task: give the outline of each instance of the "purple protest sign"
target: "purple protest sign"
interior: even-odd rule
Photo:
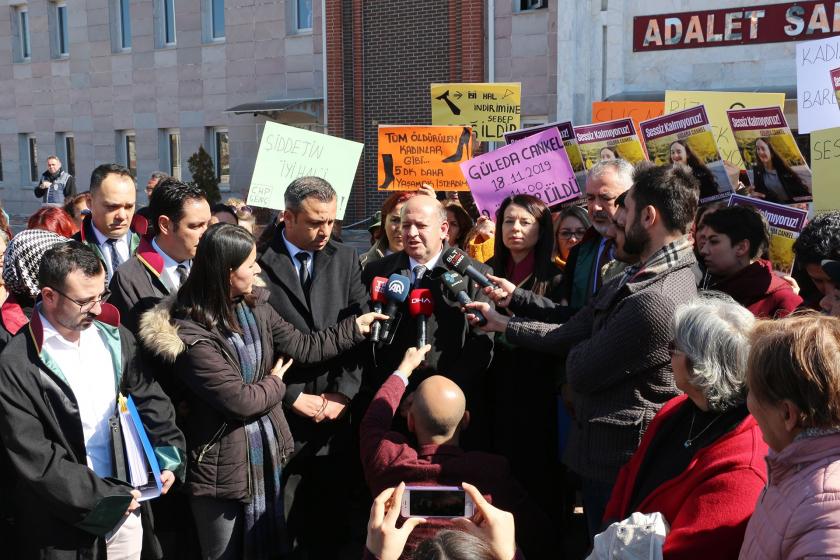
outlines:
[[[492,218],[505,198],[517,194],[528,194],[538,197],[549,207],[580,197],[581,193],[558,130],[553,128],[529,136],[518,141],[460,164],[480,213]]]

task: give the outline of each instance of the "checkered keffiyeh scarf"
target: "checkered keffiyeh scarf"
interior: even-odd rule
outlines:
[[[639,282],[652,278],[665,272],[677,264],[686,253],[693,250],[692,246],[687,236],[684,236],[663,247],[652,255],[646,262],[637,264],[626,268],[623,273],[621,284],[622,286],[630,281],[635,282]]]
[[[41,260],[46,251],[58,244],[68,242],[67,238],[46,230],[30,229],[21,232],[14,236],[7,247],[3,261],[3,268],[2,277],[7,290],[14,294],[25,295],[33,299],[39,295],[38,276]]]

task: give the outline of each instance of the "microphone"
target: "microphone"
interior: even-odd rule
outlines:
[[[388,299],[386,293],[388,279],[384,277],[378,276],[373,279],[371,286],[371,299],[373,303],[373,312],[381,313],[383,309],[383,305],[387,303]],[[371,326],[371,341],[376,342],[380,341],[381,322],[376,320]]]
[[[497,287],[485,275],[470,264],[470,260],[467,254],[463,251],[455,247],[448,247],[442,252],[441,257],[448,268],[455,271],[461,275],[466,275],[483,287]]]
[[[473,302],[466,290],[468,286],[465,278],[456,272],[450,271],[446,271],[441,277],[444,285],[450,293],[462,306]],[[477,317],[478,321],[478,326],[482,326],[486,324],[487,320],[481,312],[477,310],[468,311]]]
[[[410,281],[408,277],[395,273],[388,278],[386,290],[386,294],[388,301],[384,313],[389,316],[389,320],[385,321],[381,329],[380,340],[387,341],[390,335],[390,332],[394,322],[398,306],[407,298],[409,291]]]
[[[434,308],[431,289],[415,289],[411,291],[409,298],[409,312],[411,316],[416,317],[417,325],[417,348],[419,349],[426,345],[427,337],[427,318],[432,315]]]

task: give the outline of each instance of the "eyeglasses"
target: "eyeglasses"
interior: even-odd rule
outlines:
[[[585,229],[570,230],[566,229],[560,229],[558,233],[559,237],[566,240],[573,238],[580,239],[584,236],[587,230]]]
[[[111,291],[106,288],[97,299],[81,302],[70,297],[56,288],[49,286],[52,290],[79,306],[80,313],[88,313],[99,303],[103,303],[111,296]]]

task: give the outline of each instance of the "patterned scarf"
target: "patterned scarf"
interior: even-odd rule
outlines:
[[[286,532],[281,485],[281,464],[278,437],[267,414],[245,425],[248,446],[250,490],[250,502],[245,505],[244,558],[258,560],[277,558],[285,552]],[[250,385],[261,380],[263,354],[260,335],[254,315],[247,304],[241,302],[236,305],[235,311],[242,333],[233,333],[227,338],[236,350],[243,380]]]
[[[646,262],[630,266],[624,270],[620,285],[622,286],[631,281],[635,283],[647,280],[655,277],[665,272],[677,264],[685,254],[687,252],[693,251],[693,247],[686,235],[663,247],[650,256]]]

